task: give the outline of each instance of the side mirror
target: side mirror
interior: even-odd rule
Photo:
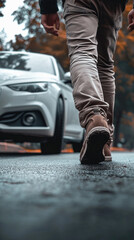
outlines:
[[[71,76],[70,72],[66,72],[64,75],[64,83],[67,84],[71,84]]]

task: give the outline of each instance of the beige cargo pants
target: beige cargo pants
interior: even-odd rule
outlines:
[[[99,111],[103,115],[107,116],[111,137],[113,134],[113,118],[115,95],[115,87],[114,66],[113,55],[115,50],[118,31],[122,24],[122,11],[120,1],[116,0],[66,0],[64,7],[64,16],[66,24],[67,39],[70,59],[70,68],[73,86],[73,93],[75,105],[79,112],[80,123],[85,129],[90,117],[95,111]]]

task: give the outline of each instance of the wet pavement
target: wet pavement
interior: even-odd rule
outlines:
[[[109,163],[102,163],[98,165],[90,166],[79,165],[79,154],[64,154],[49,156],[43,156],[39,154],[14,154],[4,153],[0,155],[0,240],[93,240],[121,240],[119,239],[128,240],[134,239],[134,153],[113,153],[113,162]]]

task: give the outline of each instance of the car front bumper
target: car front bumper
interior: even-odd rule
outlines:
[[[52,94],[51,89],[49,91],[41,93],[32,93],[32,94],[28,92],[17,92],[10,90],[7,86],[3,86],[0,97],[0,140],[5,140],[10,139],[15,140],[19,138],[21,139],[30,140],[36,141],[36,139],[53,137],[55,128],[56,110],[57,105],[56,98],[55,94]],[[33,124],[33,126],[25,126],[24,122],[23,121],[23,117],[25,113],[36,113],[34,112],[38,112],[42,118],[42,121],[38,121]],[[11,114],[16,114],[16,116],[20,114],[20,117],[17,118],[17,120],[13,120],[9,115],[13,115]],[[37,118],[39,117],[38,115]]]

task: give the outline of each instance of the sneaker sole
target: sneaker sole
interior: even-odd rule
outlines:
[[[88,146],[86,146],[86,150],[82,157],[81,162],[83,164],[97,164],[101,162],[105,161],[105,156],[103,154],[103,148],[107,141],[109,140],[110,136],[109,132],[107,128],[99,127],[95,127],[97,128],[92,129],[88,134],[86,138],[86,142],[88,143],[84,143]]]

